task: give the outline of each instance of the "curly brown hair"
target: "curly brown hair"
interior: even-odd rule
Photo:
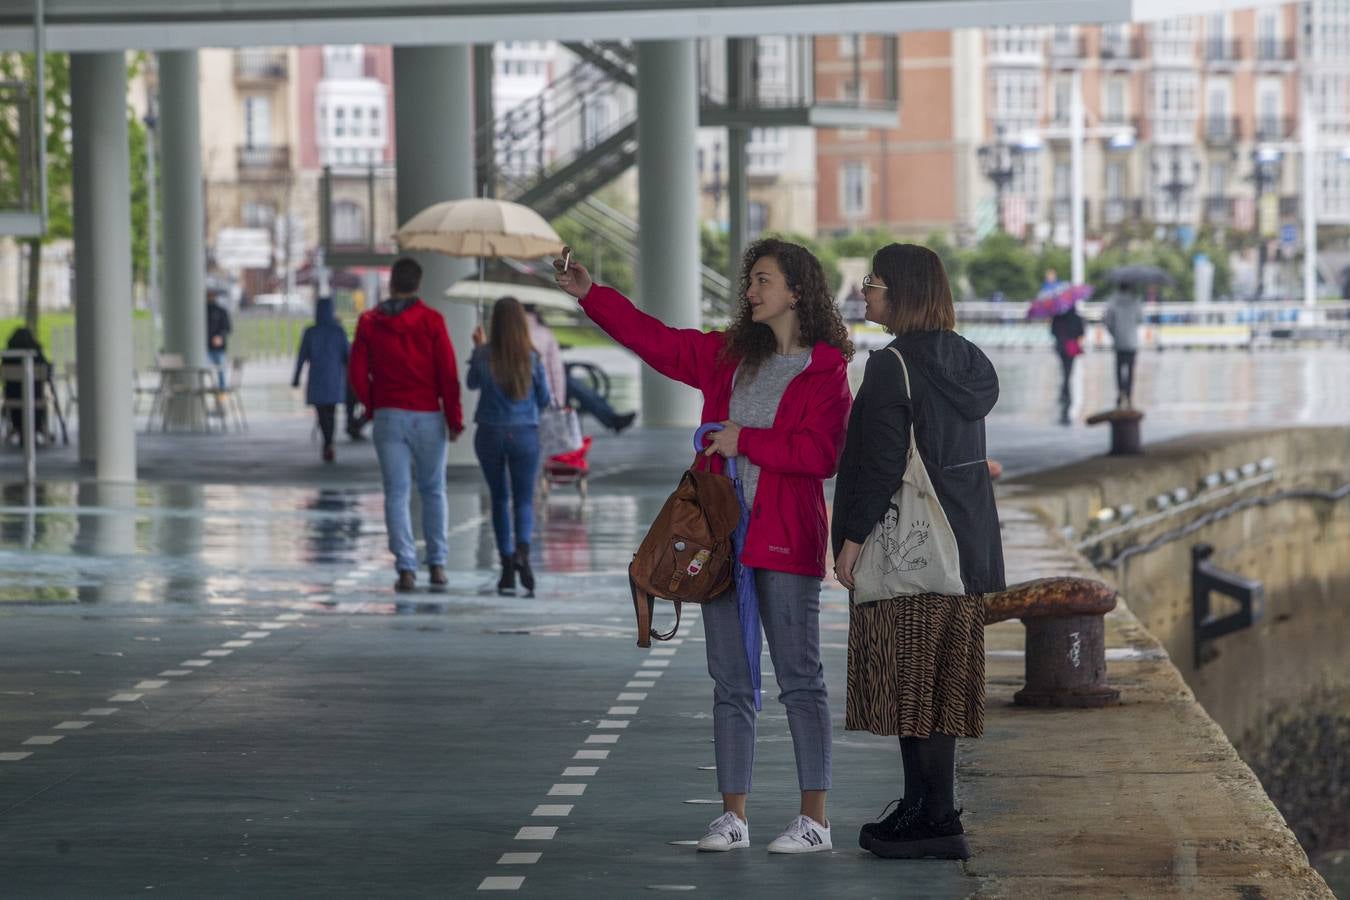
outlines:
[[[766,257],[774,258],[783,274],[788,288],[796,296],[801,342],[810,348],[822,342],[839,349],[846,361],[853,359],[854,349],[848,330],[830,293],[823,269],[818,259],[804,247],[774,238],[765,238],[752,243],[743,254],[739,283],[740,299],[738,314],[726,333],[723,357],[738,359],[753,370],[776,352],[776,339],[769,325],[754,322],[747,297],[752,269],[757,261]]]

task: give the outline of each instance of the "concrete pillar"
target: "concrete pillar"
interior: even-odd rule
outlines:
[[[136,478],[135,430],[133,399],[131,220],[126,98],[126,62],[121,52],[71,54],[72,130],[75,136],[73,156],[78,370],[82,462],[93,461],[99,482],[134,482]]]
[[[495,135],[492,130],[495,114],[493,94],[494,68],[494,44],[480,44],[473,47],[476,176],[478,190],[476,196],[496,197],[495,174]]]
[[[162,161],[164,265],[163,318],[165,351],[182,355],[187,366],[204,366],[206,361],[205,262],[201,144],[200,139],[199,71],[197,50],[160,52],[160,126]]]
[[[673,327],[700,328],[700,264],[696,146],[698,107],[695,44],[690,40],[640,42],[636,43],[640,220],[639,243],[639,295],[643,309]],[[696,392],[645,367],[642,371],[642,415],[646,426],[691,426],[699,423],[701,400]]]
[[[739,276],[742,256],[748,244],[748,219],[749,207],[747,178],[749,129],[739,124],[727,128],[728,175],[729,225],[729,270],[727,274],[732,283],[732,309],[739,300]],[[726,43],[727,51],[727,93],[729,102],[735,109],[747,109],[752,105],[754,85],[751,72],[756,50],[756,42],[752,39],[728,38]]]
[[[469,46],[396,47],[394,48],[395,116],[397,151],[397,211],[400,224],[435,202],[474,197],[474,128],[471,53]],[[413,254],[424,268],[421,297],[445,317],[460,368],[461,385],[471,346],[471,333],[478,320],[474,306],[447,303],[443,294],[452,284],[476,271],[476,261],[430,253]],[[467,433],[449,447],[449,465],[477,465],[472,447],[472,420],[478,393],[461,390]]]

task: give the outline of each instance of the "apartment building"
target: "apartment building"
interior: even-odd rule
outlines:
[[[1273,233],[1280,225],[1299,223],[1301,178],[1300,105],[1305,88],[1311,84],[1318,135],[1318,219],[1331,225],[1350,221],[1350,166],[1343,147],[1350,144],[1350,2],[1318,0],[1136,26],[1026,27],[901,35],[901,116],[897,129],[821,133],[819,161],[819,227],[828,232],[883,224],[902,233],[919,234],[937,228],[977,237],[999,224],[1018,234],[1067,242],[1071,191],[1069,116],[1075,81],[1080,81],[1085,115],[1085,204],[1089,231],[1099,233],[1123,222],[1143,220],[1190,229],[1206,224]],[[980,147],[1004,174],[998,205],[994,183],[980,164]]]

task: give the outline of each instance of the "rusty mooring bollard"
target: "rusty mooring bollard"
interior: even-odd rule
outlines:
[[[1110,449],[1108,455],[1137,455],[1142,453],[1141,424],[1143,413],[1133,409],[1114,409],[1093,415],[1087,419],[1087,424],[1091,425],[1109,423],[1111,428]]]
[[[1043,707],[1101,707],[1119,701],[1119,691],[1106,684],[1104,614],[1115,607],[1117,593],[1102,582],[1078,578],[1051,578],[1018,584],[1002,592],[986,595],[985,623],[990,624],[1012,618],[1021,618],[1026,627],[1025,686],[1013,696],[1017,705]]]

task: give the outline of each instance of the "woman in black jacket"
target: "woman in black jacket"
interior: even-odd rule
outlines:
[[[897,597],[851,607],[847,677],[846,728],[900,737],[905,792],[890,815],[861,829],[860,846],[886,858],[967,858],[969,854],[954,796],[956,738],[982,734],[984,694],[983,594],[1005,588],[999,524],[986,456],[984,419],[998,398],[998,376],[984,353],[954,332],[955,316],[949,283],[938,256],[921,246],[892,244],[877,252],[863,287],[868,319],[898,336],[885,351],[873,352],[854,403],[836,485],[832,524],[837,579],[852,592],[854,570],[862,545],[880,522],[884,529],[897,514],[892,499],[905,473],[911,425],[930,480],[956,538],[964,595],[921,594]],[[907,393],[901,361],[889,348],[899,351],[908,368],[911,389]]]

